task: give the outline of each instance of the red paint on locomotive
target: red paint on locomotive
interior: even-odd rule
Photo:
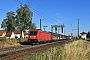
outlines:
[[[30,30],[29,32],[29,36],[28,41],[31,42],[36,42],[43,41],[47,41],[51,40],[51,33],[47,32],[43,32],[42,30]]]

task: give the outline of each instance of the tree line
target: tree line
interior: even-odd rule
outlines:
[[[31,11],[30,10],[27,4],[22,5],[21,3],[20,7],[17,8],[16,12],[11,11],[6,13],[6,17],[7,18],[3,19],[1,26],[1,28],[2,28],[6,31],[6,35],[10,35],[11,32],[16,30],[20,30],[21,32],[21,36],[19,37],[22,37],[22,31],[33,29],[36,29],[36,27],[35,23],[32,22],[33,12]]]
[[[88,38],[90,38],[90,32],[88,30],[87,37]]]

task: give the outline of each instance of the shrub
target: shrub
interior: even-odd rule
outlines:
[[[6,41],[6,37],[0,37],[0,41]]]

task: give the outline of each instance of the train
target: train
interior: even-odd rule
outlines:
[[[72,38],[69,36],[59,34],[50,32],[43,31],[39,29],[36,30],[30,30],[28,33],[28,42],[33,43],[39,43],[48,42],[61,40],[66,39],[68,40]]]

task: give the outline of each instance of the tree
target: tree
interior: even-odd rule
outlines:
[[[34,30],[36,29],[36,25],[37,24],[33,23],[31,24],[31,28],[29,29]]]
[[[31,29],[32,23],[32,18],[33,14],[30,10],[28,6],[26,4],[22,5],[24,6],[20,5],[20,9],[19,7],[16,11],[16,24],[17,30],[18,28],[21,32],[21,36],[19,37],[22,37],[22,31],[26,30]],[[34,26],[33,25],[33,27],[34,27]]]
[[[88,30],[87,37],[88,38],[90,38],[90,32]]]
[[[1,25],[1,29],[2,28],[6,31],[7,35],[10,35],[11,32],[15,30],[15,16],[14,18],[15,15],[13,11],[9,12],[7,12],[5,20],[4,18]]]

